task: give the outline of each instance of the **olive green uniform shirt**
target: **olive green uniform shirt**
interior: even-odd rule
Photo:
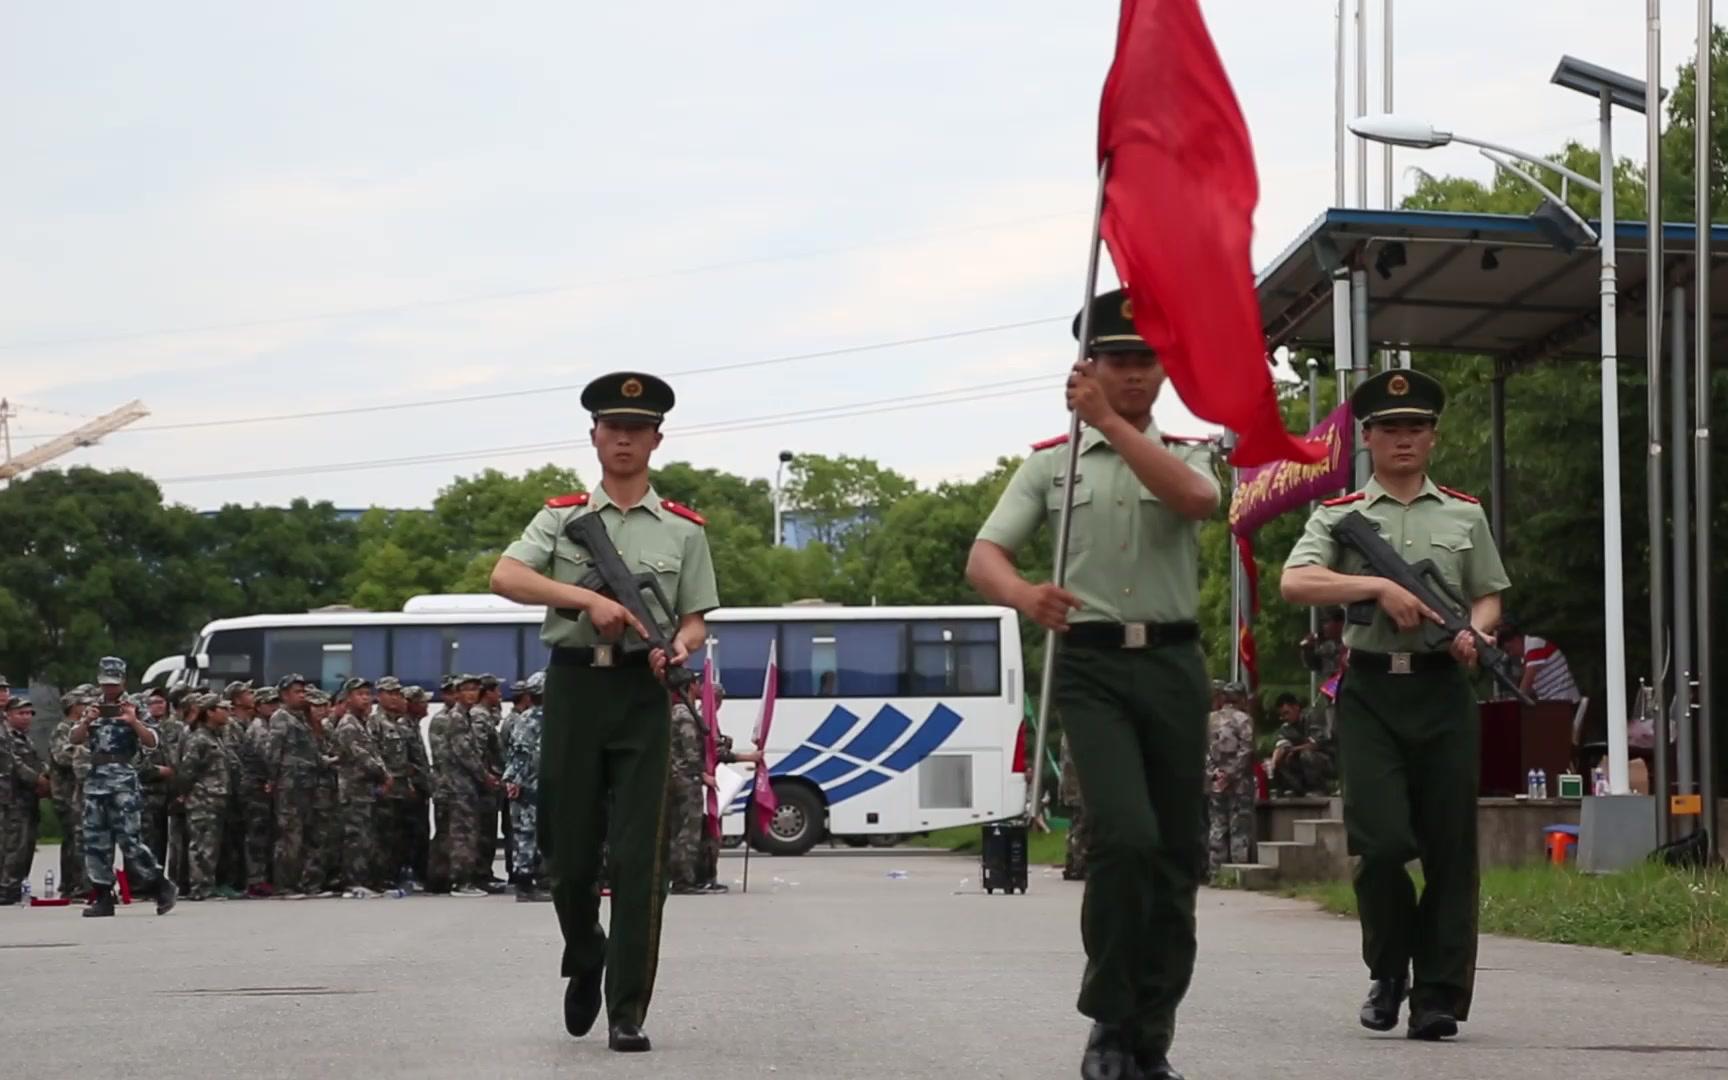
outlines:
[[[627,511],[615,504],[602,487],[591,493],[586,506],[544,506],[504,554],[561,583],[578,584],[593,568],[592,556],[562,533],[566,522],[586,514],[600,514],[609,535],[632,573],[653,572],[662,591],[676,609],[676,616],[707,613],[720,605],[711,555],[703,526],[665,507],[651,487],[641,502]],[[541,634],[543,642],[552,647],[595,646],[602,640],[586,614],[573,621],[548,607]],[[674,614],[660,611],[658,603],[644,589],[645,603],[668,633],[676,629]]]
[[[1347,574],[1367,573],[1366,559],[1336,542],[1330,529],[1348,513],[1357,511],[1374,524],[1382,536],[1412,564],[1431,559],[1448,585],[1468,603],[1505,590],[1510,584],[1482,508],[1477,502],[1445,492],[1426,477],[1421,490],[1409,504],[1401,503],[1373,478],[1357,494],[1317,507],[1309,519],[1304,533],[1286,560],[1285,567],[1322,566]],[[1349,648],[1379,653],[1427,651],[1420,629],[1400,633],[1384,611],[1377,607],[1371,625],[1346,624],[1343,639]]]
[[[1076,477],[1065,588],[1080,600],[1084,608],[1070,613],[1070,622],[1187,622],[1196,620],[1198,608],[1198,540],[1200,523],[1177,514],[1143,486],[1126,462],[1100,432],[1088,427],[1082,432]],[[1059,526],[1069,449],[1065,441],[1036,451],[1023,462],[977,536],[1012,553],[1027,542],[1046,519],[1054,532]],[[1209,445],[1176,442],[1165,446],[1219,490]],[[1153,423],[1143,436],[1157,443],[1162,437]]]

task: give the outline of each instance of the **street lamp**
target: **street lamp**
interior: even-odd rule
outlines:
[[[790,450],[783,450],[779,452],[773,492],[774,520],[773,530],[774,532],[773,547],[783,546],[783,533],[782,480],[785,466],[794,460],[795,455]]]
[[[1517,159],[1548,170],[1601,194],[1601,226],[1593,232],[1600,251],[1601,405],[1603,491],[1604,593],[1610,787],[1613,794],[1629,793],[1624,602],[1618,428],[1614,159],[1612,148],[1612,109],[1615,105],[1642,113],[1646,111],[1646,82],[1565,55],[1551,78],[1554,83],[1587,95],[1598,101],[1600,128],[1600,181],[1592,180],[1563,165],[1514,148],[1441,130],[1422,122],[1394,116],[1363,117],[1349,124],[1351,131],[1365,139],[1415,149],[1430,149],[1457,143],[1474,146],[1497,165],[1538,189],[1567,219],[1569,225],[1592,233],[1564,200],[1522,170],[1513,169],[1499,155]]]

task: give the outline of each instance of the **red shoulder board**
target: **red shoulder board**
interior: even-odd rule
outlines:
[[[691,509],[671,500],[663,500],[662,505],[663,509],[692,522],[700,526],[706,526],[705,518]]]
[[[590,497],[587,492],[577,492],[548,498],[544,504],[550,508],[564,508],[586,506]]]
[[[1344,505],[1359,501],[1366,498],[1365,492],[1356,492],[1347,495],[1323,501],[1322,505],[1328,507]]]
[[[1032,444],[1032,450],[1037,451],[1047,449],[1066,444],[1069,440],[1069,435],[1065,433],[1061,435],[1055,436]]]
[[[1472,504],[1480,505],[1480,500],[1464,492],[1440,485],[1435,485],[1440,491],[1459,500]]]

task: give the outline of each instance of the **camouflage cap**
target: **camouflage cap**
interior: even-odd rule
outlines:
[[[285,690],[295,685],[308,686],[308,680],[303,676],[297,673],[291,673],[283,676],[278,680],[276,684],[278,691]]]
[[[526,679],[518,679],[511,683],[510,688],[510,694],[512,698],[518,698],[526,695],[530,693]]]
[[[1223,682],[1219,689],[1224,696],[1234,699],[1245,699],[1248,695],[1248,689],[1244,683],[1237,681]]]
[[[213,693],[204,693],[196,696],[193,700],[193,707],[202,710],[206,710],[216,706],[221,699],[220,695]]]
[[[4,675],[0,675],[0,689],[9,689],[11,684]]]
[[[484,689],[491,689],[499,687],[503,682],[494,674],[487,673],[476,676],[483,690]]]
[[[34,705],[27,696],[19,695],[11,697],[6,706],[7,712],[13,712],[27,710],[34,710]]]
[[[185,686],[177,686],[167,692],[166,699],[170,705],[177,706],[183,703],[193,692],[192,688]]]
[[[250,680],[240,681],[236,680],[228,683],[222,691],[223,695],[231,700],[237,698],[240,694],[253,691],[254,687]]]
[[[122,658],[111,656],[107,656],[100,659],[98,665],[99,676],[97,681],[101,685],[123,685],[126,677],[126,664]]]
[[[89,683],[83,683],[74,687],[72,692],[85,696],[93,696],[97,691],[95,684]]]
[[[374,689],[374,684],[371,680],[358,676],[353,676],[344,681],[341,686],[341,694],[345,696],[356,690],[363,689]]]
[[[306,700],[308,704],[321,705],[329,705],[331,702],[331,696],[326,692],[318,688],[312,688],[307,690]]]
[[[426,689],[417,685],[410,685],[403,690],[404,698],[411,702],[424,703],[429,701],[430,695]]]
[[[266,687],[255,692],[255,704],[262,705],[268,705],[278,703],[280,695],[278,691],[272,687]]]
[[[64,693],[59,700],[63,711],[67,710],[76,705],[80,705],[88,702],[88,697],[74,690]]]
[[[161,698],[165,700],[169,699],[169,692],[163,687],[158,686],[151,688],[142,695],[143,698]]]
[[[455,687],[460,688],[470,684],[483,685],[483,677],[475,674],[463,674],[455,677]],[[496,685],[496,679],[493,684]]]
[[[537,671],[528,677],[525,681],[526,688],[529,693],[538,696],[543,694],[545,686],[545,671]]]
[[[448,692],[454,690],[457,685],[457,676],[453,674],[447,674],[440,680],[440,692]]]
[[[375,685],[375,689],[380,692],[401,692],[403,689],[403,685],[397,676],[385,676],[377,680]]]

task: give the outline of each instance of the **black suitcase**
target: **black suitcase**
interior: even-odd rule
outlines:
[[[1000,822],[983,825],[982,830],[981,872],[983,885],[987,894],[992,894],[999,889],[1006,894],[1026,893],[1028,881],[1028,829],[1025,824]]]

